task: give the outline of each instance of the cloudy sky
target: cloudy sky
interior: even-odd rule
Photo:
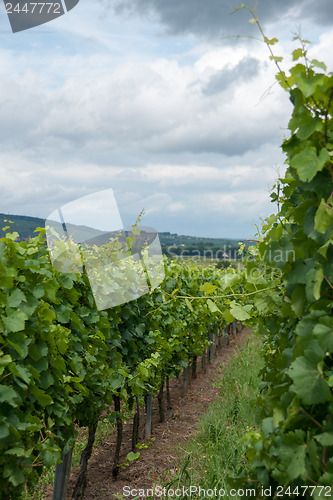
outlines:
[[[230,12],[242,2],[223,0],[80,0],[79,4],[65,15],[40,27],[13,34],[2,2],[0,12],[0,212],[45,217],[60,206],[100,190],[113,188],[124,225],[131,224],[142,209],[146,212],[145,223],[161,231],[212,237],[251,238],[256,231],[255,225],[276,209],[269,203],[269,191],[278,175],[284,172],[284,160],[280,148],[292,110],[288,97],[274,82],[275,66],[269,59],[267,47],[260,41],[257,27],[248,22],[249,14],[242,11],[230,17]],[[298,46],[291,41],[295,32],[312,42],[310,55],[325,62],[331,71],[333,66],[333,0],[261,0],[257,9],[266,35],[281,40],[274,52],[284,57],[283,68],[290,67],[289,53]]]

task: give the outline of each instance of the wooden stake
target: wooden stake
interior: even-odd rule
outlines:
[[[145,439],[151,438],[152,430],[152,403],[153,397],[152,391],[150,391],[147,396],[146,413],[145,438],[147,438]]]
[[[138,442],[139,431],[140,421],[140,414],[139,401],[138,396],[135,396],[136,402],[136,411],[133,418],[132,438],[132,451],[135,452],[135,449]]]
[[[183,398],[186,394],[188,389],[188,367],[185,367],[183,370]]]
[[[53,500],[63,500],[66,498],[66,494],[71,466],[71,462],[72,458],[73,448],[71,448],[67,454],[61,456],[62,463],[56,465],[56,469],[55,476],[53,494]]]
[[[120,396],[115,394],[114,399],[115,410],[117,413],[116,420],[117,436],[116,447],[114,457],[114,462],[112,472],[112,477],[116,480],[119,472],[119,463],[121,446],[122,442],[123,428],[123,424],[122,419],[120,415],[121,405],[120,400]]]
[[[163,376],[161,386],[158,395],[159,414],[159,419],[160,423],[164,422],[164,411],[163,400],[164,382],[164,378]]]
[[[171,399],[170,395],[169,378],[167,375],[166,380],[166,387],[167,403],[167,409],[170,410],[172,409]]]
[[[197,378],[197,356],[193,356],[192,361],[192,365],[191,376],[193,380]]]
[[[88,441],[86,447],[83,451],[81,455],[80,462],[80,469],[78,478],[75,487],[72,498],[75,500],[81,500],[84,498],[84,494],[86,487],[88,462],[91,456],[95,439],[96,432],[98,424],[98,418],[91,425],[88,429]]]
[[[208,359],[209,363],[212,363],[213,359],[214,349],[214,337],[213,333],[211,333],[209,334],[210,344],[208,350]]]

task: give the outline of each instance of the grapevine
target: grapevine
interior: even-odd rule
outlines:
[[[45,245],[44,230],[40,229],[38,235],[28,241],[18,241],[18,234],[9,232],[0,241],[0,468],[1,479],[0,498],[19,498],[25,488],[33,488],[43,468],[53,466],[72,449],[79,427],[87,427],[89,431],[89,446],[85,456],[89,458],[97,424],[102,414],[112,422],[117,421],[118,434],[121,434],[123,419],[138,403],[138,398],[163,389],[164,383],[188,366],[209,347],[212,332],[216,332],[226,321],[204,300],[188,305],[184,299],[176,296],[177,291],[182,295],[207,297],[207,281],[217,281],[222,273],[214,268],[201,268],[165,261],[167,272],[166,280],[151,293],[123,305],[101,311],[97,310],[92,291],[86,274],[57,272],[53,267]],[[78,499],[84,488],[86,465],[82,465],[82,480],[77,489]],[[118,450],[114,458],[113,476],[117,476],[120,467]],[[216,297],[216,302],[222,308],[222,299]],[[123,279],[129,280],[130,276],[127,272]]]
[[[247,272],[264,268],[279,270],[281,276],[275,292],[265,297],[257,295],[253,301],[256,311],[251,320],[255,319],[255,331],[264,335],[266,364],[262,374],[261,395],[259,402],[263,409],[262,429],[250,432],[247,436],[249,467],[229,482],[241,486],[254,484],[272,488],[274,499],[282,487],[292,491],[300,487],[329,486],[333,484],[333,311],[333,164],[333,73],[328,73],[324,63],[308,57],[308,41],[295,37],[302,45],[291,53],[295,64],[287,74],[279,68],[277,80],[288,93],[294,108],[288,125],[290,133],[281,146],[288,166],[285,176],[279,180],[271,196],[273,202],[278,203],[278,214],[270,216],[264,223],[258,245],[252,248],[253,255],[246,265]],[[251,20],[260,26],[256,13],[250,9]],[[320,498],[320,488],[314,488],[313,498]],[[270,48],[278,41],[263,38]],[[272,57],[278,64],[282,60]]]

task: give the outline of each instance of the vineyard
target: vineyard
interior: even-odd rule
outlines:
[[[262,372],[261,393],[258,403],[262,409],[261,429],[250,430],[245,437],[247,445],[247,467],[230,477],[228,482],[236,487],[272,488],[273,498],[277,498],[282,487],[296,498],[303,487],[314,488],[301,497],[320,499],[333,483],[333,222],[333,76],[320,61],[308,58],[307,42],[296,37],[301,46],[292,53],[295,64],[288,74],[280,69],[281,58],[274,56],[271,48],[278,40],[264,38],[278,67],[277,80],[286,91],[294,107],[289,125],[290,135],[282,144],[288,167],[285,176],[278,181],[271,195],[272,201],[277,204],[277,213],[264,221],[256,245],[249,247],[242,267],[222,270],[165,260],[165,278],[162,284],[146,295],[123,305],[101,311],[97,309],[86,274],[57,272],[51,265],[42,230],[35,238],[19,243],[17,233],[8,232],[0,241],[0,499],[19,499],[25,490],[33,487],[44,467],[51,467],[58,463],[66,470],[79,427],[88,428],[89,437],[75,494],[77,498],[83,498],[87,464],[93,445],[97,424],[102,415],[116,424],[117,440],[112,475],[115,480],[118,476],[123,421],[133,416],[133,461],[136,452],[139,406],[145,404],[149,437],[149,411],[153,394],[163,395],[164,386],[168,397],[169,381],[183,370],[185,381],[188,367],[195,376],[197,360],[213,342],[223,342],[231,325],[238,321],[253,328],[264,340],[265,366]],[[248,8],[259,26],[255,13]]]
[[[139,397],[144,396],[149,406],[153,392],[162,391],[165,384],[190,364],[195,374],[196,360],[215,339],[215,335],[227,322],[218,312],[223,299],[207,299],[208,295],[215,296],[221,277],[218,270],[171,263],[166,268],[166,279],[162,286],[149,295],[121,306],[98,312],[86,275],[57,273],[51,265],[42,230],[39,235],[28,242],[16,242],[17,234],[9,233],[0,241],[1,261],[1,393],[2,498],[19,498],[25,487],[32,487],[43,467],[52,467],[62,457],[69,457],[79,426],[88,428],[91,448],[99,418],[106,415],[117,423],[118,441],[112,474],[115,479],[118,473],[123,418],[139,406]],[[247,313],[236,301],[233,305],[235,316],[228,318],[228,322]],[[83,492],[86,473],[84,469],[77,489]],[[134,414],[133,449],[137,443],[136,418]]]

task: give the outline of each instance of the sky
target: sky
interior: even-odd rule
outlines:
[[[249,24],[249,14],[245,10],[229,15],[241,2],[226,0],[81,0],[70,12],[46,24],[13,34],[2,2],[0,11],[0,212],[46,218],[61,206],[101,190],[113,189],[124,226],[134,223],[139,213],[145,211],[143,222],[157,230],[196,236],[243,239],[254,237],[261,220],[277,210],[268,197],[272,186],[286,169],[280,145],[289,132],[287,128],[292,109],[288,96],[275,82],[276,68],[255,24]],[[308,54],[326,63],[330,72],[333,66],[333,1],[327,0],[260,0],[258,6],[258,14],[266,36],[279,38],[279,43],[274,48],[276,55],[285,57],[281,66],[286,70],[292,65],[290,52],[299,45],[291,40],[296,32],[312,42]]]

